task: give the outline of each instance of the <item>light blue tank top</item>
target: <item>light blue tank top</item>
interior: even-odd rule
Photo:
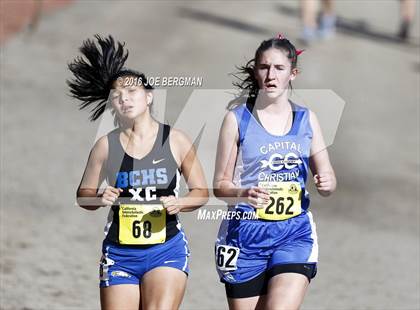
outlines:
[[[307,192],[305,184],[307,179],[309,164],[310,148],[313,135],[309,120],[309,110],[290,101],[293,112],[293,122],[290,131],[283,136],[271,135],[252,114],[250,105],[243,104],[237,107],[232,110],[236,117],[239,128],[239,143],[237,160],[235,165],[234,180],[235,185],[242,188],[248,188],[252,186],[258,186],[259,182],[299,182],[302,191],[301,202],[302,211],[306,211],[309,206],[309,193]],[[248,212],[255,209],[244,203],[240,203],[234,207],[239,211]]]

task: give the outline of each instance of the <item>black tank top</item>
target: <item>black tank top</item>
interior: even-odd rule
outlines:
[[[121,131],[117,129],[111,132],[107,135],[109,148],[107,164],[106,165],[106,179],[109,185],[124,190],[120,195],[121,200],[126,201],[132,199],[136,196],[137,200],[141,200],[140,204],[160,204],[160,197],[173,195],[178,197],[178,193],[180,180],[180,170],[172,154],[168,137],[171,128],[167,125],[159,123],[158,133],[152,149],[146,156],[141,159],[137,159],[130,156],[126,153],[122,147],[119,136]],[[119,244],[119,205],[113,205],[110,210],[106,227],[105,226],[106,241]],[[166,214],[166,242],[176,235],[180,231],[181,227],[177,216]],[[126,245],[124,246],[146,248],[154,245]],[[151,189],[153,189],[153,195],[150,195]]]

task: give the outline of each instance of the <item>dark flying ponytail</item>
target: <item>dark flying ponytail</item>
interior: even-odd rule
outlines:
[[[83,109],[96,103],[96,105],[90,110],[91,114],[89,118],[92,121],[96,121],[105,110],[110,90],[113,82],[120,74],[128,55],[128,51],[124,49],[124,43],[116,42],[111,35],[103,39],[99,34],[95,35],[98,44],[89,39],[85,40],[79,50],[85,58],[78,56],[68,65],[69,70],[73,73],[74,78],[66,81],[70,89],[70,96],[81,101],[79,105],[79,109]]]

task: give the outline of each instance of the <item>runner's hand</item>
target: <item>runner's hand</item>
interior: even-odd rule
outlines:
[[[101,203],[104,207],[108,206],[112,206],[120,195],[120,194],[123,190],[120,188],[116,188],[109,186],[107,186],[105,190],[101,196]]]
[[[160,197],[160,200],[163,206],[167,211],[168,214],[171,215],[179,213],[181,208],[180,207],[178,204],[178,200],[175,196],[171,195],[172,196],[164,196]]]
[[[239,196],[245,198],[247,203],[251,205],[253,207],[257,209],[263,208],[269,201],[270,197],[268,191],[262,188],[261,188],[254,186],[253,187],[246,189],[241,190],[239,194],[241,195]]]
[[[333,192],[335,188],[335,183],[333,174],[328,172],[326,173],[322,173],[314,175],[314,181],[318,191],[329,193]]]

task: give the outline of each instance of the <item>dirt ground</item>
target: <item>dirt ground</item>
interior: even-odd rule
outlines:
[[[42,16],[34,30],[26,31],[27,21],[20,26],[23,30],[6,37],[3,22],[1,53],[0,112],[1,122],[0,309],[99,309],[98,264],[107,209],[90,212],[75,207],[75,193],[99,125],[87,122],[87,114],[77,110],[76,103],[68,97],[65,79],[70,77],[66,65],[75,56],[82,41],[96,33],[111,34],[126,43],[131,53],[127,65],[151,75],[204,76],[204,89],[230,88],[235,67],[251,57],[261,41],[281,31],[295,42],[299,34],[298,1],[202,1],[75,1]],[[336,1],[339,25],[336,37],[307,47],[301,58],[301,74],[294,85],[295,89],[331,89],[346,102],[333,145],[328,150],[338,178],[339,188],[331,198],[321,198],[312,190],[312,210],[318,229],[320,253],[318,274],[311,284],[302,309],[354,309],[397,310],[420,309],[419,252],[419,157],[420,47],[419,12],[420,2],[416,2],[417,17],[407,45],[393,40],[399,23],[398,1]],[[182,309],[227,309],[223,286],[218,281],[214,265],[213,246],[219,223],[215,221],[197,221],[197,213],[181,214],[191,248],[191,273]],[[168,91],[169,118],[174,118],[188,96],[188,88]],[[214,102],[206,112],[225,106],[227,102]],[[14,11],[2,3],[2,19]],[[32,14],[19,10],[25,17]]]

